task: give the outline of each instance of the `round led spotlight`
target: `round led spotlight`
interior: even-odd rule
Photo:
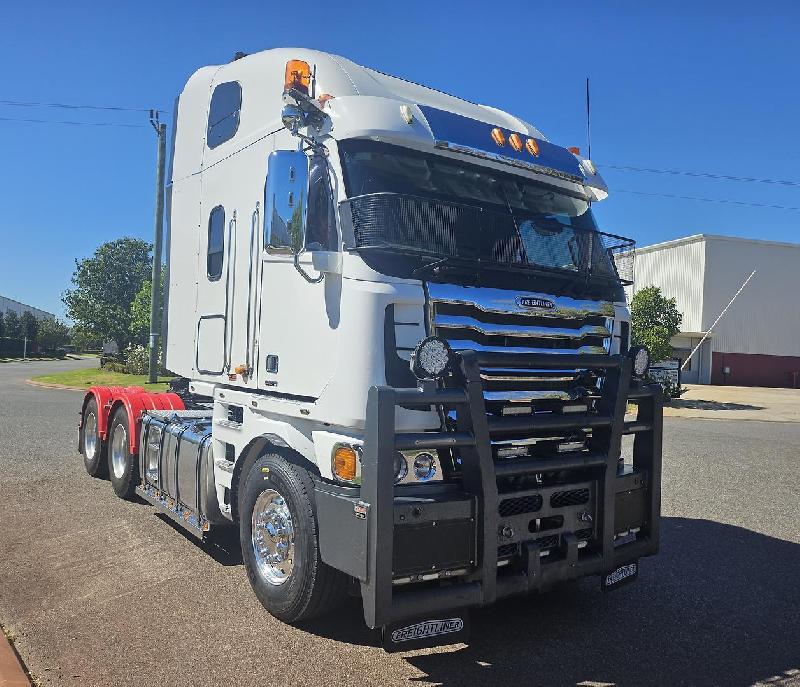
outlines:
[[[450,371],[452,359],[452,352],[447,341],[438,337],[428,337],[417,345],[412,358],[412,371],[419,380],[432,379],[440,379],[446,376]]]
[[[394,474],[395,472],[394,480],[395,484],[402,482],[406,477],[408,473],[408,465],[405,457],[401,452],[397,451],[395,454],[394,467]]]
[[[416,455],[413,464],[414,476],[418,481],[425,482],[430,480],[436,475],[436,460],[432,454],[425,452]]]
[[[650,365],[650,355],[648,349],[643,346],[634,346],[629,352],[633,365],[633,375],[638,378],[642,378],[646,375]]]

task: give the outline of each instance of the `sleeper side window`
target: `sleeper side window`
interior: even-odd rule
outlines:
[[[237,82],[227,82],[217,85],[212,93],[207,128],[207,146],[212,149],[229,140],[236,134],[239,125],[242,99],[241,85]]]
[[[224,249],[224,237],[225,215],[223,206],[216,206],[211,212],[209,217],[208,228],[207,269],[207,276],[210,281],[215,281],[220,279],[223,267]]]

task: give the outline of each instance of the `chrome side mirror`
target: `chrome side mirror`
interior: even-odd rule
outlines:
[[[280,150],[271,153],[268,160],[268,168],[265,192],[265,244],[267,252],[276,253],[290,253],[299,254],[303,249],[305,241],[308,197],[309,173],[309,159],[302,151]]]

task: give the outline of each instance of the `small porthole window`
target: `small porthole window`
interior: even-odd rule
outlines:
[[[209,112],[207,130],[207,146],[212,149],[234,137],[238,129],[242,102],[242,91],[239,82],[227,82],[217,85],[212,94]]]
[[[223,206],[216,206],[211,212],[209,217],[208,228],[207,267],[207,276],[210,281],[217,281],[221,276],[223,267],[224,255],[224,236],[225,214]]]

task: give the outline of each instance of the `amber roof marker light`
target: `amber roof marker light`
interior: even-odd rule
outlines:
[[[491,130],[491,136],[495,143],[500,147],[501,147],[505,144],[506,140],[505,133],[498,127],[496,127]]]
[[[517,152],[521,152],[523,148],[523,144],[522,139],[518,133],[511,133],[508,139],[509,143],[513,149]]]
[[[536,157],[538,157],[540,153],[540,149],[537,141],[531,137],[526,140],[525,147],[527,152]]]

